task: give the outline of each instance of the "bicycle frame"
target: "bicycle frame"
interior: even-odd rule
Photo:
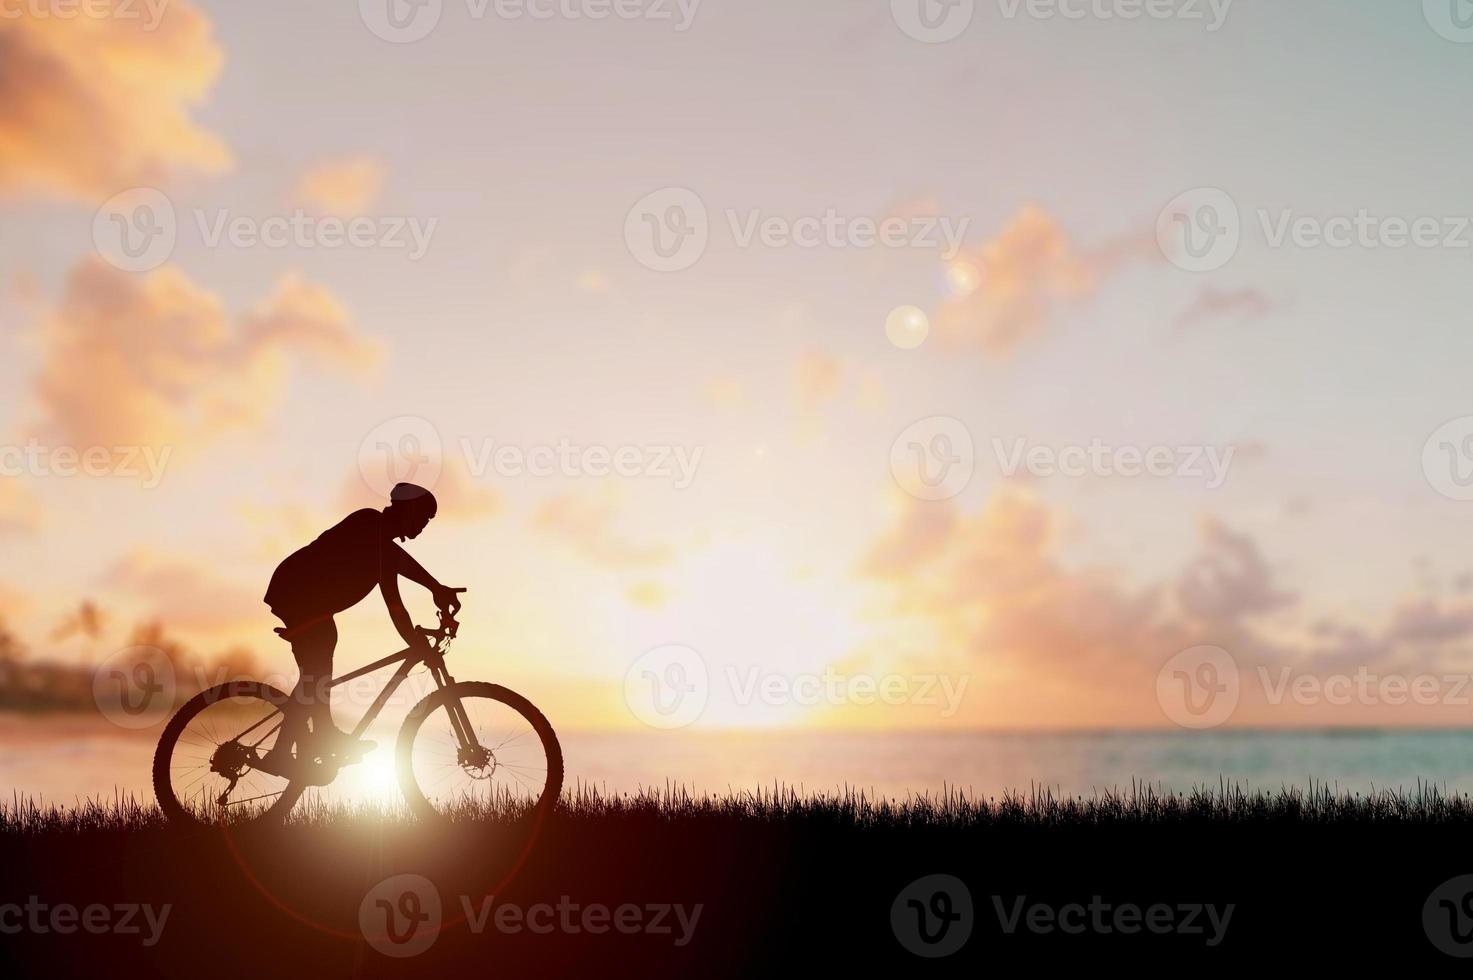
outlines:
[[[442,689],[456,683],[445,666],[444,657],[449,641],[456,637],[459,625],[451,614],[440,612],[441,629],[435,630],[419,628],[419,632],[428,640],[434,641],[428,654],[420,655],[412,648],[407,648],[345,674],[325,681],[327,688],[334,688],[398,662],[399,666],[359,721],[351,734],[354,739],[361,739],[387,703],[415,667],[421,663],[426,665],[438,688]],[[447,713],[462,752],[482,750],[463,707],[458,700],[446,704]],[[268,715],[235,737],[237,742],[278,714],[285,720],[285,710],[279,707],[272,715]],[[281,726],[279,722],[257,741],[257,745]]]
[[[327,681],[327,688],[334,688],[398,662],[402,661],[351,733],[355,739],[361,738],[389,700],[418,664],[425,663],[438,688],[444,688],[456,682],[445,667],[443,652],[437,645],[428,656],[419,657],[411,647]],[[458,701],[446,707],[453,727],[463,748],[478,748],[473,728]]]

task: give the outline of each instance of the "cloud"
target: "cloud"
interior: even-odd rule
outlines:
[[[9,622],[13,624],[18,618],[29,613],[33,607],[33,602],[30,594],[4,582],[0,582],[0,625]]]
[[[336,367],[356,373],[366,373],[378,364],[382,356],[381,348],[356,335],[348,311],[328,288],[306,282],[297,274],[289,273],[282,279],[273,295],[241,318],[242,354],[248,359],[294,353],[306,354],[322,365]]]
[[[598,269],[591,269],[581,274],[576,281],[576,286],[580,291],[599,293],[607,292],[611,286],[611,282],[607,274]]]
[[[1087,250],[1078,249],[1052,214],[1030,204],[994,238],[971,250],[965,250],[948,264],[948,278],[956,295],[942,306],[934,322],[938,338],[957,347],[978,349],[990,357],[1001,358],[1049,328],[1059,307],[1078,304],[1096,295],[1102,284],[1131,262],[1160,260],[1153,236],[1144,234],[1123,236]]]
[[[665,586],[656,581],[649,580],[636,583],[626,590],[625,596],[629,604],[637,608],[656,610],[664,607],[669,600],[669,593]]]
[[[948,547],[958,521],[956,510],[949,501],[933,502],[917,502],[907,505],[899,525],[879,536],[861,563],[861,573],[874,578],[894,578],[910,574],[922,564],[936,557]]]
[[[745,407],[747,402],[746,389],[740,380],[726,376],[708,379],[704,386],[704,396],[708,403],[714,407],[723,410],[733,410]]]
[[[861,574],[890,583],[896,590],[896,612],[933,619],[947,638],[976,656],[1054,666],[1123,661],[1180,642],[1180,636],[1163,622],[1158,589],[1131,590],[1104,569],[1067,569],[1057,557],[1061,520],[1035,497],[1010,487],[992,496],[976,516],[960,516],[952,503],[911,503],[896,528],[881,536],[861,566]]]
[[[617,505],[610,499],[596,500],[569,494],[552,497],[542,503],[533,517],[533,527],[560,540],[585,559],[597,565],[616,570],[650,569],[666,565],[674,558],[671,549],[663,543],[632,541],[622,536],[616,528],[618,513]]]
[[[262,598],[263,588],[247,587],[220,577],[211,565],[191,558],[162,555],[140,549],[129,553],[110,567],[101,578],[100,586],[144,603],[148,617],[167,624],[170,628],[209,633],[223,633],[264,624],[269,616]]]
[[[924,618],[949,643],[982,662],[1034,669],[1034,679],[1085,678],[1103,701],[1123,692],[1136,699],[1130,711],[1154,711],[1140,701],[1154,690],[1153,674],[1174,654],[1202,643],[1226,648],[1254,684],[1258,666],[1316,671],[1395,670],[1418,673],[1444,663],[1468,665],[1467,642],[1473,638],[1473,600],[1420,597],[1402,601],[1376,626],[1364,626],[1323,616],[1304,627],[1289,620],[1300,607],[1300,596],[1282,587],[1256,541],[1210,517],[1200,523],[1197,550],[1180,571],[1152,584],[1133,585],[1109,568],[1069,566],[1060,557],[1061,518],[1035,497],[1014,487],[1003,487],[974,515],[961,515],[951,503],[910,502],[896,524],[877,538],[857,568],[861,576],[888,587],[891,615]]]
[[[42,522],[42,508],[40,502],[32,492],[13,477],[0,477],[0,535],[20,533],[29,533],[38,530]]]
[[[165,4],[157,24],[150,29],[150,4],[128,4],[135,16],[123,16],[122,0],[95,0],[112,8],[110,16],[37,16],[33,5],[15,4],[0,21],[0,193],[39,193],[97,202],[129,187],[158,184],[176,172],[218,173],[230,167],[230,152],[220,138],[192,121],[190,111],[204,101],[223,66],[223,53],[212,37],[209,19],[185,0]]]
[[[799,357],[795,372],[795,386],[800,406],[806,411],[811,411],[835,398],[839,391],[843,374],[842,363],[836,358],[817,350],[806,350]]]
[[[368,157],[359,156],[350,158],[320,162],[307,170],[299,180],[296,190],[296,199],[305,206],[323,213],[346,217],[364,215],[377,204],[388,174],[387,165]]]
[[[1255,542],[1246,535],[1235,533],[1215,519],[1207,518],[1201,524],[1201,551],[1180,575],[1175,587],[1178,603],[1187,614],[1199,620],[1221,623],[1238,621],[1247,617],[1279,611],[1295,603],[1298,597],[1276,589],[1269,568]]]
[[[1201,324],[1213,319],[1235,317],[1240,320],[1263,319],[1278,307],[1268,296],[1259,290],[1250,288],[1228,291],[1205,286],[1190,306],[1176,317],[1176,326],[1183,329]]]
[[[93,257],[73,268],[60,304],[44,318],[40,333],[42,361],[34,392],[41,413],[35,425],[41,436],[81,447],[204,445],[228,429],[261,425],[281,399],[292,362],[303,356],[330,367],[358,373],[379,357],[377,346],[357,336],[345,310],[328,291],[288,275],[273,295],[234,323],[217,297],[168,265],[143,277],[128,275]]]

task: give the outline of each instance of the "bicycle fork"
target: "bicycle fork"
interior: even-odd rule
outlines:
[[[446,711],[463,753],[482,749],[476,739],[475,732],[460,700],[456,698],[447,701]],[[438,657],[428,664],[432,677],[442,689],[455,684],[454,678],[449,674],[442,657]]]

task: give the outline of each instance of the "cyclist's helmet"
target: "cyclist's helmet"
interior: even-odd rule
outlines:
[[[434,518],[437,513],[437,501],[430,491],[417,485],[406,483],[400,483],[394,486],[390,494],[391,505],[399,507],[407,511],[422,511],[427,518]]]

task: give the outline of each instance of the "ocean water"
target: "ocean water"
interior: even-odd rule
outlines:
[[[987,797],[1037,786],[1075,795],[1129,786],[1134,778],[1177,791],[1226,782],[1269,790],[1324,782],[1348,792],[1414,788],[1418,780],[1473,794],[1473,730],[1321,730],[1294,732],[903,733],[738,732],[562,733],[568,786],[583,783],[616,793],[672,784],[712,793],[786,785],[814,792],[854,788],[887,796],[940,792],[949,786]],[[119,734],[112,727],[0,719],[0,800],[18,793],[61,803],[122,792],[150,798],[149,771],[154,735]],[[390,740],[381,738],[380,747],[362,766],[344,773],[333,793],[346,798],[395,799]]]

